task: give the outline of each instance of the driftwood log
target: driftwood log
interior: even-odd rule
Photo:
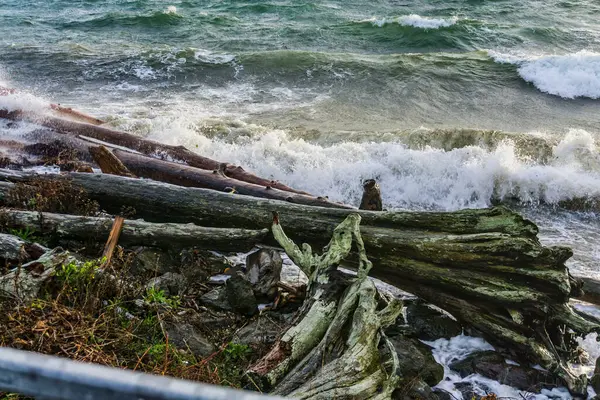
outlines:
[[[0,109],[0,118],[15,120],[23,119],[51,129],[59,133],[72,135],[78,137],[88,137],[119,146],[124,147],[149,155],[165,159],[166,158],[185,163],[189,166],[207,170],[218,170],[224,164],[224,174],[230,178],[266,187],[268,186],[276,189],[299,194],[310,195],[309,193],[291,188],[279,182],[259,177],[246,171],[242,167],[216,161],[193,152],[182,146],[173,146],[142,138],[132,134],[86,123],[76,122],[50,116],[43,116],[17,111],[9,111]]]
[[[569,248],[542,246],[537,238],[538,229],[533,223],[503,207],[451,212],[385,212],[357,211],[362,219],[360,231],[365,247],[373,263],[372,275],[418,296],[444,309],[461,321],[468,331],[482,336],[510,358],[543,366],[560,377],[574,394],[585,394],[586,378],[573,375],[567,364],[575,355],[576,345],[570,330],[580,335],[599,330],[600,325],[582,317],[568,305],[569,297],[580,294],[579,287],[571,277],[564,263],[572,254]],[[107,211],[118,213],[123,206],[136,207],[138,217],[151,221],[193,222],[200,225],[231,228],[259,229],[271,226],[273,211],[278,211],[286,222],[286,233],[293,240],[316,246],[326,245],[335,229],[353,210],[313,207],[212,191],[107,175],[71,173],[65,176],[45,178],[67,180],[81,187]],[[0,169],[0,180],[31,182],[35,176]],[[0,185],[0,198],[2,190],[10,189],[10,185]]]
[[[327,199],[279,190],[269,186],[261,186],[230,178],[225,175],[225,166],[215,171],[208,171],[180,164],[174,163],[119,150],[113,150],[114,155],[123,166],[137,176],[186,187],[193,187],[206,188],[226,192],[231,192],[255,197],[279,200],[306,205],[350,209],[354,207],[332,202]],[[114,175],[123,175],[118,172]]]
[[[124,222],[119,241],[121,245],[157,247],[167,249],[181,248],[197,246],[220,251],[247,251],[265,239],[268,233],[267,229],[255,230],[230,228],[209,228],[197,226],[193,224],[155,223],[129,219]],[[29,229],[39,235],[43,235],[53,239],[67,239],[81,241],[93,240],[99,242],[105,241],[111,230],[113,219],[106,217],[90,217],[49,213],[43,213],[11,209],[2,209],[0,213],[2,223],[12,228]],[[9,254],[16,254],[18,247],[11,245],[14,250]]]
[[[89,152],[94,160],[99,166],[102,172],[104,173],[122,176],[135,177],[119,159],[108,149],[104,146],[89,146]]]

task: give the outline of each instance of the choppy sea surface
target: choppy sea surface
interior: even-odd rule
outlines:
[[[543,243],[573,246],[575,254],[569,265],[576,275],[600,276],[600,226],[597,213],[581,210],[568,211],[557,207],[564,200],[600,198],[600,3],[596,0],[442,0],[316,1],[294,0],[255,1],[215,0],[3,0],[0,4],[0,84],[29,93],[37,102],[52,101],[80,109],[107,120],[111,126],[172,144],[182,144],[206,156],[243,165],[254,172],[332,199],[358,204],[363,179],[376,178],[381,185],[385,206],[392,209],[441,210],[487,207],[495,201],[504,201],[540,225]],[[0,137],[23,134],[30,126],[9,130],[0,124]]]

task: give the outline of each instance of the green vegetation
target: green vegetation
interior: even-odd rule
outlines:
[[[146,293],[144,297],[144,301],[149,304],[154,305],[165,305],[174,309],[178,308],[181,304],[181,299],[177,296],[167,296],[164,292],[164,290],[158,289],[152,286],[152,287],[147,288]]]
[[[35,235],[35,230],[30,230],[28,227],[24,229],[10,229],[9,233],[20,238],[21,239],[25,241],[34,241],[38,238]]]

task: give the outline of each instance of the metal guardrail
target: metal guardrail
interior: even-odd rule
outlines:
[[[282,399],[276,397],[211,385],[198,383],[80,362],[8,348],[0,348],[0,391],[18,393],[43,399],[84,400],[217,400],[224,399],[257,400]]]

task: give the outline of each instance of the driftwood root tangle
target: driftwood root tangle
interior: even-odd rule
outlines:
[[[393,323],[401,311],[401,302],[389,298],[385,307],[379,307],[380,297],[374,285],[367,276],[373,265],[367,258],[359,227],[361,217],[357,214],[351,214],[334,229],[333,236],[323,255],[315,255],[308,244],[301,249],[286,236],[276,216],[272,227],[273,235],[289,256],[310,278],[307,297],[298,318],[298,322],[284,334],[269,354],[252,368],[251,372],[266,376],[274,394],[304,399],[389,399],[399,380],[395,374],[399,362],[393,347],[382,330]],[[337,272],[338,263],[350,254],[353,241],[358,249],[359,265],[357,278],[349,281]],[[380,347],[388,348],[385,354],[380,353]]]

